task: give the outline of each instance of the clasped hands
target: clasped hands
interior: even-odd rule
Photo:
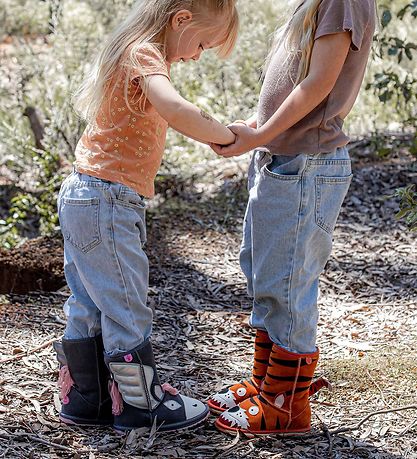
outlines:
[[[224,146],[212,143],[209,144],[215,153],[223,157],[227,158],[241,155],[259,146],[260,142],[258,130],[249,126],[244,121],[235,121],[235,122],[227,126],[236,136],[234,143]]]

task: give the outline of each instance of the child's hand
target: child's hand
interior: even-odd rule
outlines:
[[[211,143],[210,146],[217,154],[226,158],[235,156],[239,156],[259,146],[258,133],[257,129],[252,128],[246,125],[244,122],[239,121],[227,126],[236,136],[235,142],[227,146],[223,146]]]

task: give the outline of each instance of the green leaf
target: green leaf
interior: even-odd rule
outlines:
[[[383,158],[389,156],[391,152],[391,148],[379,148],[377,152],[378,156]]]
[[[397,219],[400,219],[406,216],[410,211],[410,209],[404,209],[400,211],[395,215]]]
[[[403,52],[402,49],[398,55],[398,63],[401,63],[403,55]]]
[[[412,56],[413,58],[411,50],[408,46],[406,49],[405,47],[405,53],[408,59],[411,60],[412,60]]]
[[[384,103],[391,99],[393,93],[394,92],[386,90],[388,91],[385,91],[381,94],[379,96],[379,100]]]

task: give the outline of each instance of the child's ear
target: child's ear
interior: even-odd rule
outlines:
[[[177,30],[189,25],[193,18],[192,12],[184,9],[179,11],[173,15],[171,19],[170,24],[173,30]]]

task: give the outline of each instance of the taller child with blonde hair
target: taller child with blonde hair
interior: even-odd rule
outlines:
[[[239,430],[246,434],[297,433],[309,431],[311,418],[309,396],[326,383],[323,379],[312,382],[319,355],[316,340],[318,317],[317,304],[319,277],[330,255],[334,227],[352,178],[351,165],[347,148],[348,138],[343,131],[343,121],[351,110],[359,91],[366,68],[375,26],[375,0],[305,0],[298,2],[294,14],[279,32],[268,60],[257,113],[245,122],[237,122],[229,126],[237,136],[236,142],[228,147],[213,146],[216,152],[226,157],[235,156],[254,149],[249,175],[249,199],[244,222],[244,233],[240,257],[241,267],[248,280],[248,292],[253,298],[253,308],[250,323],[256,330],[254,364],[251,378],[227,388],[212,396],[208,403],[212,411],[220,414],[215,425],[222,431],[235,433]]]
[[[108,38],[75,97],[75,108],[88,120],[88,125],[76,149],[74,171],[62,184],[58,201],[59,218],[64,239],[65,275],[72,294],[66,303],[68,319],[62,343],[55,344],[61,366],[60,377],[62,407],[60,417],[64,423],[82,425],[111,425],[122,431],[136,428],[156,426],[160,431],[192,427],[202,422],[208,416],[208,409],[202,402],[181,395],[168,384],[160,384],[150,341],[152,329],[152,310],[147,304],[148,280],[148,260],[143,248],[146,238],[145,215],[145,199],[154,195],[154,180],[162,159],[168,125],[186,135],[205,143],[213,142],[225,145],[234,142],[235,134],[179,95],[170,83],[170,67],[173,63],[197,60],[205,49],[217,48],[219,55],[225,57],[231,52],[237,38],[238,18],[234,0],[139,0],[122,23]]]

